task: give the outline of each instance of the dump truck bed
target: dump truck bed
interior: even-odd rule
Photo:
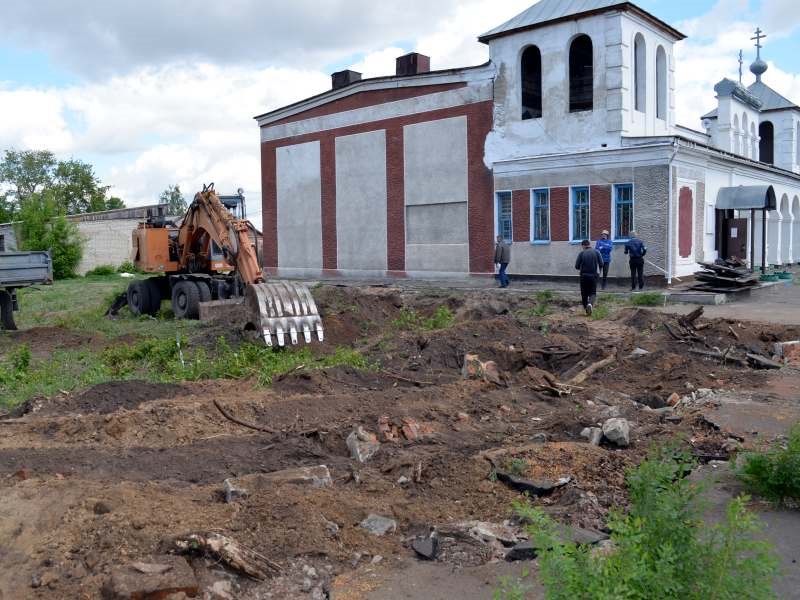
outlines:
[[[0,287],[9,289],[38,284],[48,284],[53,282],[52,261],[48,252],[44,251],[30,251],[28,252],[6,252],[0,253]]]

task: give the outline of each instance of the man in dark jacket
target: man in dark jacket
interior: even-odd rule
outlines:
[[[597,287],[598,272],[602,269],[603,263],[603,259],[600,253],[596,249],[592,249],[589,240],[583,240],[581,244],[582,250],[578,256],[575,265],[576,270],[579,270],[580,278],[580,284],[582,303],[587,315],[591,316],[593,309]]]
[[[494,263],[499,266],[499,280],[501,289],[509,286],[509,279],[506,273],[506,270],[510,262],[511,252],[511,246],[504,241],[503,236],[498,235],[496,239],[496,245],[494,257]]]
[[[625,254],[630,256],[629,263],[631,275],[631,291],[637,290],[637,283],[640,290],[644,288],[644,278],[643,274],[644,260],[647,250],[646,245],[639,239],[635,231],[630,231],[630,238],[625,245]]]
[[[595,248],[600,253],[603,260],[602,275],[601,289],[605,290],[607,285],[607,279],[611,261],[613,248],[613,243],[609,238],[609,234],[608,230],[602,230],[601,239],[597,240]]]

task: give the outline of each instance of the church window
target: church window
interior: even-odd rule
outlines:
[[[512,203],[512,193],[508,191],[496,193],[497,199],[497,235],[501,235],[508,244],[513,241]]]
[[[774,164],[774,125],[769,121],[760,122],[759,129],[759,134],[760,138],[759,147],[759,155],[760,161],[770,164]]]
[[[521,64],[522,113],[520,117],[524,120],[538,118],[542,117],[542,86],[541,53],[537,46],[530,46],[522,53]]]
[[[736,113],[733,120],[733,141],[732,152],[736,154],[741,154],[741,147],[740,143],[741,139],[741,135],[739,117]]]
[[[664,120],[667,118],[667,105],[668,101],[667,82],[667,60],[666,53],[662,45],[657,48],[656,65],[656,98],[657,104],[656,108],[657,114],[657,118]]]
[[[615,193],[613,239],[618,240],[623,240],[628,239],[632,230],[634,230],[634,209],[633,184],[621,184],[614,186]]]
[[[572,200],[570,208],[571,236],[571,241],[578,242],[589,238],[590,224],[590,199],[588,187],[574,187],[572,190]]]
[[[532,225],[533,229],[531,238],[534,243],[550,242],[550,216],[549,189],[536,189],[532,191],[533,213]]]
[[[640,112],[646,112],[646,44],[644,38],[640,32],[635,36],[634,43],[634,82],[635,104],[635,109]]]
[[[573,40],[570,47],[569,60],[570,112],[593,110],[593,48],[591,39],[586,35],[580,35]]]

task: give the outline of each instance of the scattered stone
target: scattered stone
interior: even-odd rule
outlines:
[[[30,587],[34,588],[34,589],[38,588],[42,586],[42,579],[40,574],[34,574],[31,579],[31,582]]]
[[[573,526],[560,525],[559,528],[562,540],[581,545],[594,545],[610,538],[608,535],[600,531]]]
[[[103,501],[97,501],[93,507],[93,512],[97,515],[102,515],[107,514],[112,512],[112,507],[107,503]]]
[[[303,565],[302,569],[304,574],[309,577],[315,580],[318,576],[317,572],[315,568],[309,565]]]
[[[484,373],[483,378],[486,382],[494,384],[502,387],[504,383],[501,377],[499,369],[497,365],[494,361],[488,361],[483,364],[483,371]]]
[[[102,590],[102,598],[109,600],[133,600],[143,598],[165,598],[172,594],[178,594],[182,593],[190,597],[196,597],[198,593],[198,584],[193,571],[187,561],[183,557],[171,555],[156,556],[142,564],[164,565],[168,567],[166,571],[158,573],[143,573],[130,565],[114,567]]]
[[[225,496],[225,501],[228,503],[234,502],[235,500],[246,497],[248,495],[248,491],[246,489],[237,487],[234,484],[231,479],[225,479],[223,483],[223,488]]]
[[[364,463],[374,456],[380,448],[380,443],[375,435],[368,432],[360,425],[346,438],[346,443],[351,453],[351,457],[361,463]]]
[[[246,475],[238,478],[225,480],[226,499],[227,501],[227,489],[231,487],[247,493],[251,493],[261,490],[270,489],[277,485],[285,484],[306,485],[315,488],[330,487],[334,484],[329,471],[326,465],[321,465],[314,467],[302,467],[267,473],[259,473]]]
[[[397,480],[397,484],[403,486],[409,484],[411,480],[407,477],[406,476],[402,476]]]
[[[371,514],[359,524],[359,525],[373,535],[382,536],[390,532],[395,532],[397,528],[397,524],[395,520],[375,514]]]
[[[311,579],[307,577],[303,579],[302,586],[302,591],[306,593],[310,592],[311,590],[314,585]]]
[[[225,580],[218,580],[207,590],[210,592],[211,598],[220,598],[223,600],[234,600],[235,597],[233,587],[231,581]]]
[[[437,535],[433,534],[428,537],[415,539],[412,543],[412,548],[421,559],[428,560],[435,560],[438,554],[439,548],[439,540]]]
[[[383,559],[384,558],[380,555],[376,555],[372,557],[371,563],[372,565],[376,565],[380,563]]]
[[[507,552],[505,557],[507,561],[517,561],[532,560],[537,557],[537,552],[533,541],[524,541],[515,545]]]
[[[329,597],[324,590],[322,585],[318,585],[318,586],[314,588],[311,592],[310,596],[311,600],[325,600]]]
[[[13,473],[12,477],[13,477],[21,481],[29,479],[32,477],[32,470],[25,468],[20,469]]]
[[[637,347],[636,349],[632,351],[629,357],[634,358],[635,358],[648,355],[650,352],[644,349]]]
[[[352,554],[351,564],[353,568],[357,567],[363,556],[364,555],[360,552],[356,552]]]
[[[462,377],[465,379],[481,379],[483,376],[483,364],[478,355],[467,353],[464,357],[464,363],[462,369]]]
[[[499,410],[504,414],[508,414],[512,412],[512,409],[507,405],[504,404],[499,406]]]
[[[404,437],[409,441],[413,441],[419,438],[421,434],[421,429],[419,425],[415,419],[408,417],[402,419],[402,425],[401,430]]]
[[[709,388],[698,388],[696,391],[696,397],[701,398],[705,398],[705,397],[713,395],[713,390]]]
[[[795,366],[800,366],[800,341],[789,341],[787,342],[779,342],[774,344],[774,354],[782,360],[784,364]]]
[[[534,443],[546,443],[548,440],[548,436],[546,433],[540,432],[531,436],[531,441]]]
[[[471,521],[463,524],[468,530],[468,533],[474,538],[487,543],[498,541],[502,544],[508,546],[515,544],[520,540],[512,529],[506,525],[476,521]]]
[[[571,477],[565,477],[555,481],[539,479],[540,480],[533,480],[527,479],[513,475],[504,471],[497,470],[495,473],[498,480],[522,493],[527,493],[538,496],[546,495],[557,489],[566,485],[571,481]]]
[[[470,420],[470,416],[467,413],[463,412],[458,412],[457,417],[458,421],[463,422],[467,422]]]
[[[322,517],[324,525],[331,535],[335,537],[339,534],[340,529],[337,523],[329,520],[324,517]]]
[[[588,440],[590,444],[595,446],[599,446],[602,440],[603,436],[603,430],[598,427],[587,427],[582,430],[580,435]]]
[[[133,569],[144,574],[162,574],[172,569],[172,565],[168,564],[159,564],[139,562],[134,562],[129,566]]]
[[[672,407],[676,406],[681,402],[681,398],[679,394],[673,392],[668,398],[666,402],[668,406]]]
[[[614,444],[621,447],[627,447],[630,443],[630,426],[627,420],[623,418],[610,418],[603,425],[602,430],[604,437]]]
[[[399,435],[396,427],[392,426],[391,420],[389,416],[384,415],[384,416],[379,417],[378,424],[378,432],[382,442],[395,442],[399,441]]]

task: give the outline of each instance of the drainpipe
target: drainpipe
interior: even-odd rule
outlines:
[[[673,262],[673,250],[672,252],[673,230],[673,174],[672,163],[678,151],[678,145],[677,140],[673,139],[673,150],[668,162],[668,183],[669,187],[668,194],[668,237],[666,246],[667,256],[667,282],[668,286],[672,284]]]

